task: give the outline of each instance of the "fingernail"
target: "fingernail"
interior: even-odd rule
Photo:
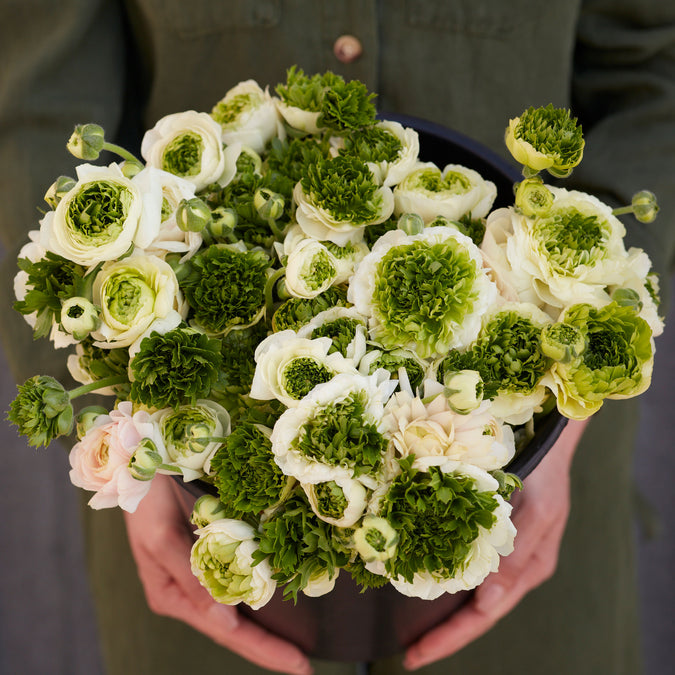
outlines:
[[[505,593],[505,590],[503,586],[498,584],[493,584],[482,590],[477,594],[476,604],[479,610],[485,613],[488,613],[498,606]]]
[[[425,661],[424,652],[418,648],[412,648],[408,650],[408,651],[404,659],[403,664],[406,669],[411,670],[415,670],[424,665]]]

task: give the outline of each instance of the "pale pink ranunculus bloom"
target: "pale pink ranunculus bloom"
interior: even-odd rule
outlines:
[[[132,402],[124,401],[108,414],[99,416],[83,438],[72,449],[69,456],[71,466],[70,477],[72,483],[76,486],[96,493],[87,504],[95,509],[108,508],[118,506],[129,512],[134,512],[141,500],[150,489],[151,480],[139,480],[133,477],[128,466],[131,458],[141,441],[149,437],[155,444],[162,457],[165,453],[157,425],[151,421],[148,413],[144,411],[133,412]]]

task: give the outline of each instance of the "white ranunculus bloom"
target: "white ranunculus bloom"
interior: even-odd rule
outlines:
[[[291,106],[287,104],[280,99],[274,98],[275,103],[278,111],[288,126],[308,134],[318,134],[320,129],[318,125],[318,119],[320,115],[320,111],[307,111],[295,106]]]
[[[301,589],[304,595],[311,597],[319,597],[325,595],[333,590],[339,573],[339,569],[335,569],[332,577],[328,570],[324,570],[311,576],[310,577],[305,587]]]
[[[288,292],[295,297],[304,298],[314,298],[336,282],[338,270],[337,260],[323,244],[311,238],[304,238],[289,252],[286,264],[285,283]]]
[[[361,241],[363,237],[363,231],[366,226],[382,223],[390,217],[394,208],[394,197],[390,188],[383,186],[377,188],[373,201],[377,206],[376,213],[366,222],[354,222],[337,218],[333,214],[314,198],[303,191],[302,182],[298,181],[294,189],[293,198],[297,205],[296,218],[300,227],[307,236],[319,240],[327,240],[343,247],[348,243]]]
[[[301,483],[321,483],[355,478],[370,489],[375,489],[379,482],[375,476],[363,471],[364,467],[356,467],[354,458],[347,457],[338,463],[320,458],[323,448],[314,448],[313,451],[319,458],[305,454],[299,445],[307,425],[321,419],[325,411],[335,411],[335,406],[358,398],[362,406],[361,420],[363,424],[374,425],[385,444],[383,434],[385,429],[383,421],[384,405],[396,387],[396,381],[388,379],[388,372],[381,370],[370,376],[346,373],[338,374],[326,383],[317,386],[294,407],[285,411],[276,423],[271,436],[273,454],[278,465],[285,474],[293,476]],[[382,456],[382,464],[386,459],[386,450]],[[352,417],[352,423],[359,421]]]
[[[555,319],[561,308],[575,303],[586,302],[596,305],[606,304],[611,300],[606,287],[622,283],[629,265],[629,258],[623,243],[625,228],[613,214],[611,208],[593,196],[585,193],[547,186],[554,196],[553,207],[545,215],[532,219],[519,214],[512,208],[495,212],[488,219],[485,239],[482,246],[496,275],[508,286],[514,289],[520,300],[535,303]]]
[[[182,473],[184,481],[190,481],[200,478],[210,472],[210,460],[222,444],[222,440],[208,440],[212,438],[220,439],[229,435],[231,426],[230,417],[226,409],[214,401],[199,398],[194,405],[185,405],[176,409],[168,408],[157,411],[150,418],[158,425],[170,464]]]
[[[144,185],[142,190],[136,179],[127,179],[117,164],[112,164],[107,167],[84,164],[77,167],[78,182],[61,200],[54,211],[49,211],[40,222],[40,245],[45,249],[86,267],[93,267],[100,262],[113,260],[122,256],[134,245],[141,248],[153,240],[159,229],[162,196],[158,185]]]
[[[157,320],[176,313],[180,315],[185,312],[185,304],[173,269],[165,262],[155,256],[136,254],[118,261],[106,263],[95,278],[92,290],[94,304],[101,308],[101,326],[90,335],[96,340],[95,345],[104,348],[129,346]]]
[[[496,186],[491,182],[484,179],[477,172],[460,165],[447,165],[442,171],[432,163],[420,163],[402,179],[394,190],[395,214],[414,213],[420,215],[425,223],[431,223],[438,215],[453,220],[457,220],[467,214],[472,218],[483,218],[488,214],[496,196]]]
[[[426,227],[421,234],[408,235],[401,230],[389,231],[379,238],[368,255],[359,264],[350,282],[347,299],[364,315],[370,318],[370,337],[389,349],[401,347],[413,350],[421,357],[427,358],[446,353],[451,349],[466,347],[477,337],[483,315],[497,300],[496,285],[488,278],[480,251],[470,239],[450,226]]]
[[[431,600],[439,597],[444,593],[455,593],[462,590],[470,590],[481,584],[487,575],[498,570],[500,557],[508,555],[513,551],[516,530],[510,518],[512,508],[500,495],[494,494],[497,505],[493,513],[497,520],[489,530],[479,525],[479,533],[476,539],[471,543],[469,552],[460,570],[451,578],[443,579],[439,575],[426,572],[415,574],[412,582],[407,582],[402,578],[390,579],[393,586],[404,595]],[[473,465],[434,457],[416,459],[412,467],[426,472],[430,466],[438,466],[443,473],[456,473],[473,478],[475,487],[480,491],[496,492],[498,485],[497,481],[485,471]]]
[[[357,480],[341,477],[326,485],[321,483],[313,484],[300,484],[306,494],[311,507],[318,518],[335,526],[344,528],[353,526],[361,517],[365,510],[368,502],[368,494],[366,488]],[[327,499],[324,495],[332,489],[345,499],[345,505],[341,515],[328,515],[323,507]],[[328,506],[332,505],[328,499]]]
[[[442,457],[475,465],[486,471],[502,468],[512,459],[515,453],[514,437],[511,428],[496,417],[488,401],[484,402],[472,412],[462,415],[453,411],[443,394],[443,385],[429,378],[424,384],[424,397],[418,397],[404,391],[396,392],[385,407],[385,423],[388,429],[388,433],[399,456],[404,457],[413,454],[416,458],[429,457]]]
[[[339,373],[357,373],[354,363],[337,352],[328,354],[333,342],[327,337],[313,339],[301,338],[293,331],[289,329],[272,334],[260,342],[255,352],[256,366],[250,392],[252,398],[260,400],[269,400],[275,398],[288,407],[294,407],[317,384],[322,383]]]
[[[195,534],[199,537],[193,546],[190,557],[192,572],[216,601],[223,604],[234,605],[242,602],[254,609],[259,609],[271,599],[276,589],[276,583],[272,578],[272,570],[266,559],[254,565],[253,554],[258,548],[253,528],[245,522],[232,519],[221,519],[212,522],[205,527],[196,530]]]
[[[419,137],[417,131],[409,127],[404,127],[395,121],[382,121],[375,126],[395,136],[401,144],[401,148],[396,159],[392,161],[384,161],[375,163],[379,172],[384,186],[391,187],[399,183],[412,172],[418,162],[419,148]]]
[[[247,80],[239,83],[227,92],[225,96],[214,106],[211,115],[220,125],[222,129],[222,140],[228,146],[234,143],[241,143],[252,148],[256,153],[261,154],[270,140],[282,133],[282,127],[275,103],[269,93],[268,89],[263,90],[254,80]]]
[[[158,121],[153,128],[145,133],[141,147],[141,154],[149,165],[169,172],[182,177],[192,183],[197,191],[215,182],[219,182],[226,170],[226,160],[223,148],[221,127],[209,114],[192,111],[186,111],[165,116]]]
[[[182,200],[189,200],[195,196],[195,185],[189,181],[165,171],[151,167],[147,167],[135,177],[140,187],[155,182],[159,183],[162,196],[160,224],[157,234],[152,241],[142,247],[146,254],[155,255],[162,258],[168,253],[182,253],[181,263],[194,255],[201,245],[203,240],[200,233],[182,230],[178,225],[176,219],[176,210]]]
[[[347,321],[354,325],[355,331],[352,340],[347,344],[345,356],[352,361],[355,367],[359,367],[360,361],[366,352],[367,328],[367,318],[362,315],[354,307],[333,307],[317,314],[306,324],[298,330],[298,337],[311,339],[314,332],[321,327],[334,322]]]

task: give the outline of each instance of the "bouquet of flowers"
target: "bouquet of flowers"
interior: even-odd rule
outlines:
[[[582,131],[566,110],[533,107],[509,123],[505,143],[524,171],[511,207],[492,210],[497,188],[469,167],[420,162],[417,131],[377,118],[372,95],[363,84],[328,73],[310,76],[293,67],[272,95],[252,80],[237,84],[209,113],[189,111],[166,116],[144,135],[140,159],[105,140],[103,129],[91,123],[77,127],[67,146],[82,161],[75,178],[59,177],[44,196],[50,208],[22,250],[15,282],[16,306],[39,337],[48,337],[56,348],[73,347],[67,368],[81,386],[68,392],[56,379],[37,375],[21,385],[8,417],[36,447],[76,429],[78,439],[70,453],[72,483],[92,492],[91,507],[135,509],[158,473],[204,483],[206,494],[196,502],[191,520],[197,529],[191,562],[194,573],[218,602],[262,607],[282,584],[286,596],[327,594],[341,571],[366,588],[390,583],[403,594],[429,599],[477,586],[513,548],[510,495],[521,483],[504,469],[531,436],[536,417],[556,407],[564,416],[582,420],[598,410],[606,398],[634,397],[650,386],[655,336],[661,332],[656,279],[644,251],[625,248],[620,212],[650,221],[658,210],[652,193],[638,192],[629,208],[614,210],[591,195],[543,183],[542,170],[562,179],[583,159]],[[113,407],[84,407],[76,417],[71,400],[93,390],[116,398]],[[105,149],[122,159],[106,166],[90,164]]]

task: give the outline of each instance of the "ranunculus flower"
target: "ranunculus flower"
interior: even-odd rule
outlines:
[[[181,177],[192,183],[197,191],[213,183],[219,182],[225,186],[232,178],[236,170],[236,157],[239,153],[240,147],[236,148],[235,157],[229,157],[224,150],[221,135],[221,127],[209,114],[192,111],[186,111],[165,116],[158,121],[153,128],[145,133],[141,147],[141,154],[149,165]]]
[[[146,411],[133,412],[133,404],[129,401],[123,401],[107,415],[99,415],[85,435],[72,449],[69,457],[71,466],[70,479],[74,485],[96,493],[88,503],[94,509],[108,508],[118,506],[129,512],[134,512],[141,500],[149,490],[151,481],[134,478],[129,466],[134,454],[144,440],[149,438],[159,454],[164,457],[165,453],[158,427]]]
[[[551,305],[550,315],[555,319],[560,309],[576,302],[589,302],[593,304],[605,304],[610,302],[607,286],[620,284],[627,274],[630,263],[623,241],[626,229],[613,214],[610,207],[590,194],[547,186],[554,196],[553,207],[543,215],[533,218],[528,218],[512,209],[499,209],[488,216],[485,237],[481,247],[501,284],[515,292],[519,300],[536,304],[543,309]]]
[[[386,405],[384,422],[388,428],[387,435],[391,439],[399,456],[406,457],[411,454],[418,458],[425,457],[442,457],[471,464],[488,471],[504,467],[516,454],[512,429],[494,417],[488,402],[483,402],[478,408],[467,414],[460,414],[454,411],[443,394],[443,385],[433,380],[426,380],[424,384],[424,397],[413,396],[407,391],[396,392]]]
[[[289,252],[286,264],[285,281],[286,288],[292,296],[302,298],[314,298],[336,282],[338,273],[338,265],[337,261],[327,248],[320,242],[310,238],[304,238]]]
[[[170,463],[183,474],[183,478],[186,482],[200,478],[210,472],[210,460],[229,434],[231,426],[229,414],[226,409],[214,401],[199,398],[194,405],[185,405],[176,409],[166,408],[153,413],[152,418],[159,428]]]
[[[264,560],[254,566],[253,553],[258,549],[253,528],[242,521],[230,519],[219,519],[195,531],[199,538],[192,547],[190,560],[193,573],[216,601],[223,604],[234,605],[242,602],[254,609],[258,609],[265,605],[272,597],[276,588],[276,583],[272,578],[272,571],[268,562]]]
[[[301,485],[306,494],[313,512],[321,519],[337,527],[351,527],[358,521],[365,510],[368,502],[368,494],[366,489],[359,481],[339,476],[335,480],[321,483]]]
[[[413,350],[423,358],[444,354],[450,349],[465,347],[475,339],[480,328],[482,316],[497,299],[497,290],[484,269],[480,252],[470,238],[447,226],[427,227],[421,234],[407,235],[401,230],[390,231],[378,239],[371,251],[359,264],[349,285],[348,298],[362,314],[369,317],[371,337],[388,349],[402,347]]]
[[[439,215],[451,220],[457,220],[466,214],[473,218],[482,218],[487,215],[496,197],[496,187],[493,183],[482,178],[478,172],[460,165],[448,165],[442,170],[432,163],[425,163],[412,170],[394,189],[395,214],[414,213],[422,217],[425,223],[430,223]]]
[[[239,83],[227,92],[225,96],[214,107],[210,115],[220,124],[222,131],[222,139],[225,144],[241,143],[250,147],[259,154],[263,152],[268,142],[282,132],[282,127],[275,104],[267,89],[263,90],[254,80],[248,80]]]
[[[135,179],[126,178],[116,163],[106,167],[85,164],[77,167],[78,182],[60,201],[54,211],[49,211],[40,222],[40,243],[44,248],[81,265],[92,267],[100,262],[117,259],[127,252],[132,245],[142,248],[147,245],[155,238],[160,225],[161,193],[158,184],[155,189],[144,184],[143,191]]]
[[[271,335],[260,342],[255,352],[256,367],[250,391],[251,398],[262,400],[268,400],[275,398],[288,407],[293,407],[316,386],[329,380],[338,373],[356,373],[355,363],[338,352],[329,353],[332,343],[329,337],[313,339],[301,338],[292,330],[285,330]]]
[[[93,303],[101,308],[101,326],[91,334],[97,340],[96,345],[105,348],[129,346],[150,327],[154,321],[167,318],[171,313],[185,317],[186,310],[174,271],[167,263],[155,256],[137,254],[115,262],[106,263],[96,277],[93,286]]]

